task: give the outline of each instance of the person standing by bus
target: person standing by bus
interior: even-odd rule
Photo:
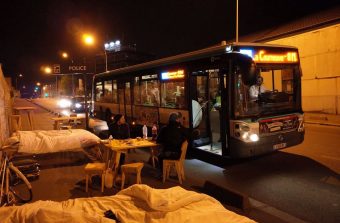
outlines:
[[[160,155],[158,156],[159,166],[162,174],[163,168],[163,161],[164,159],[168,159],[175,160],[180,158],[181,152],[181,146],[184,141],[187,140],[188,137],[186,133],[184,128],[181,125],[180,121],[180,117],[178,113],[172,113],[171,115],[170,113],[168,124],[161,129],[157,138],[157,143],[161,144],[162,148],[161,149]],[[162,175],[160,174],[159,178]]]
[[[126,123],[125,116],[120,114],[118,114],[114,116],[114,121],[109,126],[109,131],[111,136],[112,134],[113,139],[126,139],[130,138],[130,129],[128,124]],[[119,167],[122,165],[125,163],[125,155],[123,152],[120,157],[119,166]],[[119,172],[120,172],[120,168],[119,168]]]

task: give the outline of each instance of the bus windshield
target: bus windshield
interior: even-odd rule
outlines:
[[[278,115],[284,113],[297,111],[301,106],[299,97],[301,89],[299,89],[300,71],[298,66],[292,65],[287,66],[279,65],[258,65],[256,69],[256,76],[252,82],[245,82],[247,74],[241,71],[237,71],[234,79],[235,83],[234,102],[235,102],[234,113],[236,119],[249,117],[250,118],[255,117],[259,118],[266,115]]]

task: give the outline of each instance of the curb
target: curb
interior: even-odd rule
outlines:
[[[310,124],[315,124],[322,125],[331,126],[340,127],[340,124],[336,123],[327,123],[323,122],[311,121],[306,121],[305,119],[305,123]]]

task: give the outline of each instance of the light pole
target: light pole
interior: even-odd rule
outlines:
[[[18,90],[18,77],[21,78],[24,76],[21,74],[18,75],[16,75],[16,90]]]
[[[105,43],[104,46],[105,58],[106,70],[104,71],[108,71],[107,67],[108,67],[107,55],[107,51],[113,51],[115,52],[120,50],[121,48],[121,44],[119,40],[114,41],[116,42],[112,41],[108,43]]]
[[[74,75],[72,72],[71,76],[72,88],[72,94],[73,98],[75,96],[74,81]],[[64,51],[64,52],[61,53],[61,57],[65,60],[67,60],[69,58],[69,54],[68,53]],[[73,60],[71,58],[71,64],[73,64]]]
[[[48,66],[47,66],[43,68],[45,74],[51,74],[52,72],[52,68]],[[59,94],[58,93],[58,82],[57,75],[55,75],[56,77],[56,85],[55,83],[56,87],[56,90],[55,93],[56,91],[55,95]]]
[[[83,74],[84,80],[84,96],[85,104],[84,102],[85,107],[84,112],[85,110],[85,124],[87,131],[89,128],[89,121],[88,110],[87,87],[87,78],[86,73]],[[93,36],[94,35],[88,34],[83,34],[83,42],[86,46],[90,46],[94,45],[95,40]],[[85,61],[85,58],[84,59]]]
[[[236,0],[236,44],[238,41],[238,0]]]

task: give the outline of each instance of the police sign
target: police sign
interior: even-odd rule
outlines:
[[[86,74],[93,73],[93,69],[94,71],[92,64],[76,63],[65,63],[61,64],[54,64],[52,70],[53,74],[59,75],[72,74],[77,74],[81,73]]]
[[[72,72],[82,72],[87,71],[87,69],[86,65],[69,65],[68,68],[69,71]]]

